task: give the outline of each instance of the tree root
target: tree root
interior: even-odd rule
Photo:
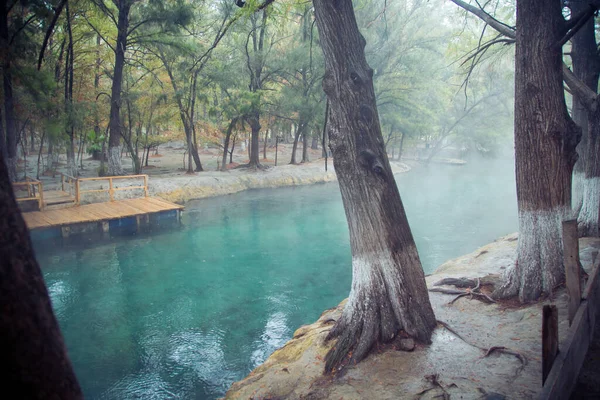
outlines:
[[[521,367],[518,369],[517,373],[521,371],[528,363],[527,359],[524,355],[517,351],[503,346],[493,346],[489,348],[485,348],[469,342],[462,336],[456,331],[443,321],[437,320],[438,324],[442,325],[446,329],[467,344],[471,346],[479,349],[485,352],[481,358],[489,357],[492,353],[497,352],[515,356],[521,363]]]
[[[461,297],[470,296],[470,299],[476,298],[477,299],[487,303],[496,303],[496,301],[484,293],[480,292],[481,283],[479,278],[477,278],[476,285],[470,289],[468,286],[475,284],[475,282],[471,280],[463,278],[460,279],[448,278],[434,284],[435,285],[451,284],[460,287],[467,287],[465,290],[434,288],[428,290],[431,292],[437,292],[445,294],[458,295],[447,304],[452,304]]]
[[[432,387],[425,389],[415,395],[421,396],[430,391],[438,388],[442,390],[442,394],[435,397],[436,398],[441,398],[444,400],[449,400],[450,396],[442,384],[440,383],[438,374],[432,374],[427,376],[426,374],[425,379],[432,384]],[[457,386],[454,384],[452,384],[448,387]]]

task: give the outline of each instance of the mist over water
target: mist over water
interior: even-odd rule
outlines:
[[[324,309],[337,305],[349,292],[351,280],[351,260],[347,227],[337,183],[304,187],[251,191],[223,197],[191,202],[184,213],[183,228],[157,234],[115,238],[101,243],[87,243],[48,250],[38,246],[38,256],[69,351],[87,399],[157,398],[189,398],[212,399],[224,394],[231,382],[242,378],[288,340],[300,325],[314,322]],[[425,271],[429,273],[446,260],[472,251],[502,235],[516,231],[517,223],[513,160],[506,158],[469,160],[466,166],[418,165],[410,172],[396,177]]]

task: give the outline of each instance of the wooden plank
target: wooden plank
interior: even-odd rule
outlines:
[[[576,313],[571,326],[568,331],[563,350],[557,356],[540,394],[540,399],[568,399],[575,385],[592,338],[599,309],[600,295],[599,268],[600,256],[597,256],[589,279],[584,292],[584,299],[581,303]]]
[[[558,352],[558,311],[556,305],[545,305],[543,308],[542,335],[542,384],[545,382]]]
[[[161,199],[146,197],[147,198],[128,199],[119,201],[81,205],[76,207],[25,213],[24,218],[29,229],[35,229],[55,226],[55,227],[78,223],[105,221],[116,219],[131,217],[139,215],[144,215],[171,210],[183,209],[184,207]]]

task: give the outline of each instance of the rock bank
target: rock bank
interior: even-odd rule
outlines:
[[[450,304],[456,296],[430,291],[431,302],[439,323],[433,335],[431,345],[417,344],[412,351],[398,351],[399,348],[411,349],[410,343],[393,343],[375,351],[359,364],[350,367],[339,377],[323,376],[324,356],[334,343],[325,343],[324,339],[341,312],[344,303],[323,313],[315,323],[300,327],[287,344],[275,352],[243,380],[233,384],[226,395],[226,399],[419,399],[448,398],[476,399],[535,398],[541,389],[541,310],[549,301],[524,306],[489,304],[464,296]],[[478,278],[495,279],[515,261],[517,236],[513,234],[502,238],[467,255],[448,261],[426,278],[429,289],[443,278]],[[600,247],[600,239],[583,238],[580,243],[582,265],[587,269],[591,267]],[[569,323],[565,320],[567,295],[561,288],[551,302],[557,306],[561,317],[559,325],[560,337],[564,338]],[[503,347],[510,352],[496,351],[487,351],[496,347]]]
[[[199,173],[195,175],[180,175],[164,177],[152,177],[149,182],[149,191],[151,196],[157,196],[176,203],[182,204],[190,200],[229,194],[236,193],[244,190],[314,184],[336,181],[336,175],[331,161],[328,165],[328,171],[325,171],[324,163],[319,161],[300,165],[286,165],[269,168],[265,170],[250,171],[245,169],[236,169],[225,172],[210,171]],[[393,173],[407,172],[411,168],[402,162],[391,162]]]

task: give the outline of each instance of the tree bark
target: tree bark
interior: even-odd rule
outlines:
[[[293,141],[292,152],[291,157],[290,164],[297,164],[297,158],[296,156],[299,138],[305,128],[305,125],[303,121],[299,121],[298,126],[297,124],[296,130]]]
[[[14,103],[12,79],[11,66],[11,57],[9,45],[8,20],[8,11],[6,2],[2,1],[0,5],[0,48],[3,77],[4,101],[4,108],[6,144],[6,151],[7,157],[5,160],[8,170],[9,177],[11,181],[17,181],[17,176],[16,168],[17,164],[17,145],[18,141],[14,110]]]
[[[305,163],[311,161],[309,160],[308,149],[308,127],[305,127],[305,128],[302,134],[303,145],[302,158],[301,163]]]
[[[68,138],[67,151],[67,157],[68,171],[69,175],[76,177],[78,173],[77,165],[75,157],[75,141],[73,107],[73,94],[74,72],[74,54],[72,33],[71,26],[71,18],[69,4],[68,0],[66,2],[66,16],[68,39],[68,43],[65,70],[65,109],[67,117],[67,134]]]
[[[563,92],[562,54],[561,47],[557,46],[566,31],[560,0],[541,2],[534,0],[518,0],[517,8],[515,90],[515,135],[517,195],[519,215],[519,237],[516,266],[507,271],[505,284],[494,293],[499,297],[511,297],[517,294],[521,302],[536,301],[543,293],[551,294],[555,287],[564,282],[561,222],[570,213],[572,174],[577,155],[575,150],[581,136],[581,131],[568,115]]]
[[[259,138],[261,126],[259,121],[260,115],[259,111],[255,110],[247,120],[251,128],[251,136],[249,154],[249,160],[248,167],[253,168],[258,168],[262,167],[259,160],[260,153],[259,142]]]
[[[580,29],[572,39],[572,43],[571,56],[573,68],[573,73],[591,89],[597,93],[599,70],[600,72],[600,58],[597,52],[597,46],[595,35],[594,18],[590,18]],[[583,192],[587,190],[590,193],[586,186],[587,185],[586,170],[588,151],[588,140],[590,132],[587,127],[593,122],[588,120],[588,111],[575,91],[573,94],[573,119],[582,129],[582,138],[577,148],[577,152],[579,156],[574,168],[573,185],[573,208],[577,213],[582,208],[584,200]],[[590,6],[585,2],[569,2],[572,16],[578,15],[586,10]]]
[[[20,398],[35,399],[79,399],[83,397],[68,357],[58,324],[53,314],[50,300],[40,268],[37,263],[27,229],[15,200],[4,160],[0,160],[0,257],[3,261],[0,265],[0,302],[2,306],[0,313],[0,359],[2,359],[3,391],[15,394]]]
[[[229,144],[231,136],[233,129],[237,122],[237,118],[233,118],[230,122],[229,126],[228,126],[224,142],[223,148],[223,152],[221,166],[221,171],[226,171],[227,169],[226,162],[227,164],[227,159]]]
[[[121,120],[120,120],[122,80],[125,61],[125,54],[127,43],[127,37],[129,22],[129,15],[131,7],[131,0],[120,0],[118,3],[119,14],[118,19],[115,61],[111,94],[111,100],[109,130],[108,168],[107,172],[109,176],[124,174],[121,161],[121,147],[120,143],[122,132]]]
[[[336,371],[343,367],[345,361],[357,362],[364,358],[375,344],[392,340],[401,329],[421,342],[429,343],[436,321],[429,299],[420,260],[385,150],[375,100],[373,85],[373,71],[367,64],[364,53],[365,40],[358,31],[351,0],[314,0],[316,19],[325,58],[326,72],[322,83],[330,104],[328,130],[335,167],[349,228],[352,254],[353,279],[350,294],[342,315],[328,335],[327,339],[338,338],[337,343],[326,356],[325,372]]]

